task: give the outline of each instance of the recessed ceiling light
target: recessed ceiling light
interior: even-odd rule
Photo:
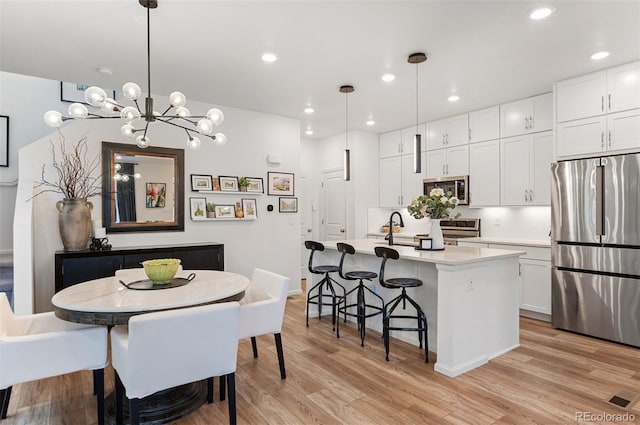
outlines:
[[[304,110],[304,112],[308,114],[312,114],[314,112],[314,108],[310,107],[306,107]]]
[[[313,130],[309,129],[308,128],[305,132],[306,135],[312,135],[314,134]]]
[[[96,70],[98,73],[109,76],[112,75],[113,72],[111,68],[106,67],[102,66],[99,66]]]
[[[385,74],[381,77],[383,81],[387,82],[391,82],[392,81],[396,78],[394,74],[388,73],[386,74]]]
[[[370,119],[366,121],[366,125],[368,126],[372,126],[375,125],[375,121],[372,119]]]
[[[450,102],[455,102],[459,101],[460,97],[457,95],[452,95],[447,98],[447,100]]]
[[[267,52],[262,55],[261,58],[264,62],[271,63],[275,62],[278,58],[276,54],[270,53]]]
[[[609,52],[605,51],[602,51],[592,54],[590,58],[593,60],[601,60],[609,56]]]
[[[529,17],[533,20],[540,20],[545,18],[552,14],[552,13],[556,10],[548,7],[542,7],[537,9],[536,9],[530,13]]]

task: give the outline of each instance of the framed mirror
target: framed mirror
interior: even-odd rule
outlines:
[[[102,142],[103,200],[103,225],[108,233],[151,231],[184,231],[184,150],[158,147],[139,148],[135,145],[107,142]]]

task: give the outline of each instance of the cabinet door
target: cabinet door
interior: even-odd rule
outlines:
[[[400,130],[380,135],[379,140],[379,157],[384,158],[392,156],[396,156],[401,154],[400,149],[401,143],[401,131]]]
[[[552,130],[553,126],[553,98],[552,93],[542,95],[531,98],[531,107],[532,111],[530,117],[529,132],[536,132]]]
[[[472,144],[469,147],[469,185],[470,207],[500,206],[500,192],[498,189],[500,186],[500,144],[497,139],[492,141]]]
[[[557,157],[560,158],[569,156],[591,154],[597,154],[604,151],[605,141],[606,117],[604,115],[574,121],[559,123],[557,125]]]
[[[70,258],[66,258],[62,260],[62,268],[61,272],[62,282],[56,282],[56,292],[73,285],[95,279],[113,276],[117,270],[123,267],[123,257],[119,255],[106,256]]]
[[[526,125],[528,122],[528,118],[531,114],[531,102],[527,99],[505,104],[500,106],[501,120],[501,137],[508,137],[526,133],[528,130]]]
[[[491,140],[498,139],[500,134],[500,115],[499,106],[492,107],[469,113],[469,142],[474,143]]]
[[[551,170],[550,167],[553,160],[553,136],[552,132],[545,132],[531,135],[531,162],[530,191],[531,189],[530,202],[533,205],[550,205]]]
[[[529,135],[501,139],[501,205],[527,205],[528,201],[527,192],[529,188],[530,164],[529,151]]]
[[[640,108],[640,62],[636,62],[625,65],[614,68],[607,71],[607,82],[608,96],[607,100],[608,112],[617,112],[631,109]]]
[[[450,176],[463,176],[469,174],[469,145],[459,146],[446,149],[446,158],[445,175]]]
[[[606,72],[598,72],[594,73],[563,81],[557,83],[556,87],[557,121],[561,122],[591,117],[605,113]]]
[[[426,165],[427,163],[426,176],[428,178],[436,178],[441,177],[445,175],[446,157],[446,151],[447,150],[443,149],[426,152]]]
[[[413,154],[414,150],[414,137],[416,133],[416,125],[402,130],[401,138],[402,142],[401,150],[403,154]],[[427,142],[426,137],[425,126],[426,125],[422,124],[417,126],[417,131],[421,136],[421,150],[426,152],[427,148]]]
[[[608,130],[607,137],[608,150],[612,151],[630,149],[640,149],[640,109],[633,110],[607,115],[607,126]]]
[[[447,130],[447,120],[439,120],[427,124],[428,139],[427,144],[427,150],[439,149],[445,147],[445,142]]]
[[[521,308],[527,310],[545,314],[551,314],[551,262],[544,261],[520,259],[521,286]]]
[[[401,176],[402,168],[401,159],[400,155],[395,157],[379,159],[379,185],[380,207],[396,207],[400,205],[401,189]]]
[[[448,119],[448,125],[447,134],[445,138],[446,143],[446,147],[460,146],[468,144],[469,140],[469,133],[468,114],[465,113]]]
[[[421,152],[422,160],[422,173],[414,173],[414,155],[402,155],[402,189],[401,204],[405,206],[409,204],[415,198],[423,193],[423,181],[425,173],[426,163],[426,152]]]

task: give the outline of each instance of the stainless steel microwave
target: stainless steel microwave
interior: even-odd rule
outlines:
[[[468,182],[469,176],[448,176],[446,177],[424,179],[423,188],[424,195],[428,196],[433,188],[442,188],[445,193],[451,192],[459,201],[459,205],[468,205],[469,201]]]

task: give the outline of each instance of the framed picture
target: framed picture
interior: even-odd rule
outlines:
[[[213,177],[212,180],[212,190],[215,191],[220,191],[220,185],[219,178],[217,177]]]
[[[202,220],[206,219],[206,198],[189,198],[190,204],[190,216],[192,220]]]
[[[212,191],[212,175],[201,175],[191,174],[191,185],[192,191]]]
[[[244,218],[253,219],[257,218],[257,209],[256,200],[254,199],[249,199],[243,198],[242,200],[241,198],[242,205],[242,209],[244,216]]]
[[[261,178],[257,178],[247,177],[249,184],[247,187],[247,192],[258,193],[262,193],[264,192],[263,185],[263,179]]]
[[[60,81],[61,91],[61,101],[70,102],[76,102],[86,104],[88,105],[85,98],[85,90],[91,86],[85,84],[69,83]],[[107,96],[112,99],[115,99],[115,90],[109,90],[105,89]]]
[[[0,115],[0,167],[9,167],[9,116]]]
[[[284,213],[296,213],[298,210],[298,201],[297,197],[279,197],[279,212]]]
[[[166,199],[166,183],[146,183],[146,208],[164,208]]]
[[[268,172],[268,195],[273,195],[294,196],[294,173],[284,173]]]
[[[215,212],[216,218],[235,218],[235,206],[233,205],[216,205],[215,208]]]
[[[220,190],[221,191],[230,191],[237,192],[238,190],[238,177],[234,176],[219,176]]]

